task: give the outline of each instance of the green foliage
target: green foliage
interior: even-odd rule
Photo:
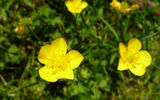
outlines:
[[[160,67],[159,63],[160,59],[160,17],[156,15],[149,9],[144,8],[124,14],[114,10],[110,5],[109,0],[86,0],[89,5],[81,14],[73,14],[69,12],[65,6],[65,0],[0,0],[0,99],[3,100],[13,99],[18,100],[70,100],[98,100],[119,99],[123,100],[128,99],[140,99],[152,100],[150,99],[158,100],[160,97],[160,87],[159,83],[160,77]],[[43,65],[39,62],[37,58],[40,47],[51,42],[58,37],[63,37],[67,42],[69,50],[74,49],[79,51],[84,55],[84,59],[80,67],[74,70],[75,77],[74,80],[67,80],[61,79],[54,83],[50,83],[40,79],[38,71]],[[133,74],[128,71],[119,72],[117,68],[119,56],[118,46],[119,42],[125,42],[134,37],[140,38],[143,43],[143,49],[147,49],[151,53],[153,60],[152,65],[149,66],[145,75],[141,77],[134,76]],[[21,35],[16,34],[15,30],[16,26],[25,26],[25,33]]]

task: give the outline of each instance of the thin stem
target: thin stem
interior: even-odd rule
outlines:
[[[30,27],[28,27],[28,28],[36,39],[39,41],[40,41],[41,44],[46,44],[34,33]]]
[[[80,15],[82,19],[83,24],[88,28],[90,27],[85,23],[85,20],[82,14],[80,14]]]
[[[8,84],[2,75],[0,73],[0,78],[6,87]]]
[[[103,20],[105,19],[101,17],[102,22],[105,23],[106,26],[108,27],[115,37],[117,41],[118,43],[120,39],[118,34],[115,30],[108,22],[109,21]]]

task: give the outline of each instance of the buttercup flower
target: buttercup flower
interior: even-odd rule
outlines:
[[[54,82],[58,80],[59,79],[74,79],[74,76],[73,69],[77,68],[79,66],[83,59],[83,57],[78,51],[74,50],[72,50],[67,53],[67,45],[64,39],[63,38],[59,38],[55,40],[54,40],[51,45],[46,45],[41,47],[40,52],[39,50],[38,60],[45,65],[45,66],[39,69],[39,73],[41,78],[45,80],[50,82]]]
[[[139,7],[139,5],[137,4],[135,4],[130,7],[126,1],[124,1],[120,3],[120,2],[116,0],[112,0],[111,6],[117,10],[122,11],[120,12],[126,13],[132,10],[138,9]]]
[[[66,6],[68,10],[72,13],[81,13],[82,10],[88,6],[88,3],[84,1],[80,0],[69,0],[66,2]]]
[[[146,67],[150,65],[152,61],[151,55],[145,50],[140,50],[142,46],[141,42],[138,39],[134,38],[130,40],[129,40],[127,48],[122,42],[121,44],[120,42],[119,47],[120,57],[118,67],[117,69],[121,71],[125,70],[129,70],[128,69],[134,74],[138,76],[140,76],[144,75],[144,74],[146,71]]]

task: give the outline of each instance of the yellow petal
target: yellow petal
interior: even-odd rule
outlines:
[[[83,55],[81,55],[78,51],[74,50],[72,50],[66,55],[69,57],[70,61],[70,65],[72,69],[77,68],[79,66],[83,59],[84,58]]]
[[[144,74],[146,71],[145,67],[146,68],[143,64],[137,64],[135,65],[133,66],[135,67],[130,67],[130,71],[134,74],[138,76],[140,76],[144,75]]]
[[[127,53],[127,49],[125,45],[123,43],[119,43],[119,48],[120,56],[122,57],[126,57]]]
[[[83,0],[80,6],[81,11],[88,6],[88,3],[84,1]]]
[[[137,58],[136,56],[135,62],[138,63],[142,64],[146,67],[150,65],[152,61],[151,55],[149,54],[150,53],[145,50],[142,50],[136,54]]]
[[[52,58],[52,55],[54,55],[53,49],[54,50],[52,46],[50,45],[44,45],[46,46],[42,46],[39,52],[38,59],[40,62],[44,64],[48,64],[49,63],[51,58]]]
[[[73,81],[74,77],[73,70],[71,69],[63,69],[65,70],[55,69],[55,70],[47,66],[40,68],[39,73],[41,78],[49,82],[55,82],[59,79],[72,79]]]
[[[76,7],[80,5],[82,1],[83,0],[73,0],[73,3]]]
[[[70,12],[74,13],[74,6],[72,2],[74,1],[66,1],[66,3],[65,3],[67,8]]]
[[[129,69],[128,62],[124,61],[121,57],[119,60],[119,63],[117,69],[121,71],[126,70],[128,70]]]
[[[112,4],[111,2],[112,7],[116,9],[120,9],[121,7],[121,6],[120,2],[116,0],[112,0]]]
[[[137,4],[135,4],[131,6],[130,9],[130,10],[134,10],[139,8],[139,5]]]
[[[55,40],[54,40],[51,45],[48,45],[42,46],[39,52],[38,59],[40,62],[44,64],[48,64],[48,66],[51,62],[52,64],[51,58],[52,60],[56,57],[54,56],[58,56],[65,55],[67,51],[67,45],[64,39],[63,38],[59,38]]]
[[[56,82],[57,80],[57,75],[56,77],[54,73],[53,75],[52,69],[48,67],[43,67],[39,69],[39,74],[41,78],[47,81],[52,82]]]
[[[65,55],[67,51],[67,45],[64,39],[63,38],[59,38],[55,40],[54,40],[51,45],[52,45],[54,50],[53,49],[54,54],[59,55]]]
[[[65,69],[65,70],[57,73],[57,78],[60,79],[69,79],[73,80],[74,78],[74,74],[72,69]]]
[[[133,55],[139,51],[141,49],[142,45],[140,41],[136,38],[132,38],[134,39],[129,40],[128,45],[128,53],[129,55]]]

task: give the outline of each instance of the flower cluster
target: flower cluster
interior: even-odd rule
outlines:
[[[69,79],[73,80],[74,78],[74,76],[73,69],[77,68],[80,64],[84,58],[82,54],[75,50],[72,50],[67,53],[67,45],[64,39],[63,38],[59,38],[55,40],[49,45],[42,46],[39,52],[38,59],[40,62],[44,64],[44,67],[40,68],[39,71],[40,77],[45,80],[51,82],[55,82],[59,79]],[[146,71],[146,67],[147,67],[151,64],[152,60],[151,55],[145,50],[141,50],[142,46],[141,41],[136,38],[132,38],[134,39],[129,40],[128,44],[126,47],[123,43],[119,43],[119,47],[120,57],[117,69],[120,71],[127,70],[129,70],[134,74],[138,76],[140,76],[144,75]],[[80,0],[69,0],[66,2],[66,6],[68,10],[72,13],[81,13],[83,9],[87,7],[88,5],[88,3],[84,1]],[[120,3],[120,2],[116,0],[112,0],[112,2],[111,4],[114,9],[115,7],[115,9],[125,13],[136,9],[140,7],[136,4],[129,7],[128,3],[126,2],[125,1]],[[20,31],[19,34],[23,32]]]

